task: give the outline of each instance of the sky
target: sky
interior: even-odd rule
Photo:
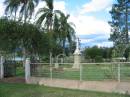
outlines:
[[[66,14],[70,14],[69,22],[73,22],[75,25],[76,36],[79,37],[81,44],[82,47],[94,46],[96,45],[100,47],[109,47],[113,46],[113,44],[110,40],[109,42],[108,40],[110,36],[111,30],[110,24],[109,26],[108,21],[112,20],[111,19],[111,15],[109,14],[110,8],[111,10],[112,5],[114,2],[114,0],[54,0],[54,9],[63,11]],[[3,4],[4,0],[0,0],[0,15],[1,17],[4,13],[5,6]],[[45,5],[44,2],[40,2],[40,3],[36,9],[35,8],[35,13],[37,12],[39,8],[41,8]]]

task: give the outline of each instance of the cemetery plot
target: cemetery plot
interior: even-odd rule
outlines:
[[[36,64],[31,64],[31,75],[35,77],[44,77],[51,78],[66,79],[75,80],[98,81],[103,81],[108,80],[115,81],[113,80],[118,81],[119,81],[119,77],[121,81],[130,81],[130,65],[128,64],[120,64],[120,67],[118,67],[118,64],[112,64],[114,63],[109,64],[97,63],[93,64],[89,63],[84,64],[80,63],[80,68],[76,69],[77,68],[71,68],[73,67],[73,63],[65,63],[59,64],[59,67],[55,67],[55,64],[52,64],[50,65],[46,63],[47,64],[41,63],[34,63]]]

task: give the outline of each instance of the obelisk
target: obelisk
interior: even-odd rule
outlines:
[[[77,38],[76,44],[76,48],[74,54],[74,61],[73,68],[79,69],[80,67],[80,60],[81,54],[79,46],[79,38]]]

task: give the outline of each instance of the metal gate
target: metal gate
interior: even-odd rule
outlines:
[[[11,60],[5,60],[4,64],[3,62],[4,68],[4,77],[11,77],[16,76],[16,62]]]

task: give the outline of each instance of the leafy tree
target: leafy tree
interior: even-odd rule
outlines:
[[[97,62],[102,62],[104,58],[105,59],[111,59],[112,55],[112,48],[107,48],[105,47],[101,48],[100,46],[100,48],[96,46],[92,47],[90,47],[85,49],[83,52],[86,59],[92,59],[96,61]]]
[[[8,17],[9,14],[14,15],[12,14],[14,11],[15,15],[15,18],[14,18],[16,21],[16,17],[17,11],[19,14],[19,17],[17,17],[21,20],[24,20],[25,26],[28,18],[28,20],[30,20],[34,11],[34,8],[38,5],[39,1],[40,0],[16,0],[18,1],[14,0],[5,0],[4,5],[5,3],[6,7],[5,12]],[[21,40],[22,46],[21,44],[22,47],[23,55],[24,61],[27,56],[27,48],[26,50],[24,40]],[[20,9],[19,13],[18,11],[18,9]]]
[[[15,52],[18,50],[16,49],[22,50],[23,46],[26,50],[27,56],[30,55],[28,56],[35,55],[42,55],[45,51],[46,53],[47,46],[48,48],[48,45],[44,43],[47,43],[47,37],[43,32],[43,31],[38,29],[35,25],[27,23],[26,24],[21,22],[13,21],[15,20],[4,19],[0,19],[0,34],[1,32],[0,41],[0,50],[2,51],[11,52],[9,53]],[[46,46],[46,49],[45,48]]]
[[[128,33],[130,25],[129,24],[129,17],[130,5],[130,1],[128,0],[117,0],[117,3],[115,4],[113,4],[112,9],[110,12],[110,13],[112,17],[112,21],[109,22],[110,26],[111,24],[112,30],[112,34],[110,36],[110,40],[114,42],[114,47],[116,50],[115,49],[116,56],[120,57],[124,55],[122,54],[124,54],[126,49],[128,48],[129,44],[129,37]],[[121,50],[123,52],[120,52]],[[118,51],[119,49],[120,51]]]
[[[55,56],[66,48],[67,45],[74,41],[74,36],[75,32],[71,24],[69,23],[68,22],[69,15],[65,16],[64,13],[58,10],[54,10],[53,5],[53,0],[43,0],[46,4],[48,6],[43,6],[43,8],[39,9],[38,14],[37,12],[38,20],[36,21],[36,25],[32,24],[29,20],[30,20],[34,11],[34,9],[38,4],[40,0],[5,0],[4,5],[5,3],[6,7],[5,14],[10,17],[6,17],[6,18],[5,26],[4,27],[1,22],[1,28],[3,27],[4,30],[0,32],[3,33],[4,33],[2,37],[0,41],[4,41],[3,46],[2,48],[4,51],[3,47],[6,48],[6,47],[11,49],[14,51],[16,51],[18,49],[22,51],[24,59],[26,59],[24,58],[31,55],[40,55],[40,56],[44,54],[47,55],[47,52],[50,52],[50,56],[53,51],[54,55],[52,56]],[[20,21],[17,21],[17,13],[18,13]],[[4,44],[6,42],[8,43],[10,47],[8,47],[5,45]],[[13,16],[15,16],[13,21],[12,15]],[[9,29],[7,32],[5,28]],[[3,39],[4,37],[4,40],[1,40]],[[11,24],[12,22],[12,26]],[[6,39],[7,37],[7,41]]]
[[[84,54],[85,54],[85,58],[96,59],[97,56],[101,56],[102,58],[102,53],[103,53],[101,49],[100,50],[97,46],[93,46],[95,47],[85,49]]]
[[[19,23],[10,20],[9,22],[8,19],[0,19],[0,29],[1,27],[0,31],[1,35],[0,38],[1,47],[0,45],[1,50],[12,51],[13,51],[16,46],[17,46],[18,42],[18,38],[16,36],[16,31],[17,31],[19,27],[16,25]]]

